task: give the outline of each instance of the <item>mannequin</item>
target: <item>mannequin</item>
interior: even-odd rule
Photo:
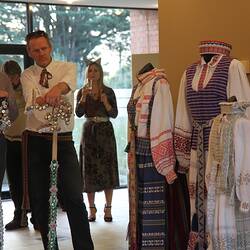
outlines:
[[[175,157],[173,147],[173,107],[169,84],[168,84],[164,70],[155,68],[148,62],[139,72],[137,76],[139,82],[134,86],[130,100],[128,104],[129,132],[128,136],[130,145],[128,157],[129,173],[129,204],[130,208],[129,221],[129,250],[141,250],[145,249],[150,250],[174,250],[174,249],[187,250],[183,242],[186,225],[184,204],[183,191],[174,169],[175,167]],[[180,216],[174,222],[170,222],[169,218],[173,219],[173,210],[178,211]],[[177,223],[179,218],[181,222]]]
[[[208,140],[212,121],[220,112],[220,108],[219,103],[227,100],[230,96],[234,96],[240,101],[245,101],[250,100],[250,87],[242,64],[238,60],[230,58],[231,45],[225,42],[209,40],[210,41],[202,41],[199,45],[201,60],[193,64],[187,68],[182,77],[177,106],[174,139],[176,156],[179,163],[178,171],[182,173],[189,173],[189,188],[191,211],[192,229],[189,238],[189,249],[207,249],[208,245],[206,231],[206,206],[207,190],[205,186],[205,179],[206,163],[208,148]]]
[[[206,182],[208,187],[207,212],[207,219],[208,231],[210,232],[212,244],[212,249],[216,250],[239,249],[250,249],[250,234],[248,229],[250,222],[250,218],[249,203],[250,199],[249,190],[250,186],[248,181],[244,181],[250,174],[249,164],[250,158],[249,153],[250,143],[248,137],[250,130],[250,120],[245,118],[245,111],[250,103],[226,102],[220,104],[221,108],[221,113],[214,119],[209,140],[209,145],[208,162],[206,172]]]
[[[230,102],[237,102],[237,100],[236,96],[232,96],[230,97],[229,97],[227,101]]]
[[[140,75],[147,72],[152,71],[150,70],[154,69],[154,66],[150,63],[146,63],[148,64],[144,65],[138,73],[138,75]]]
[[[202,56],[207,64],[208,63],[211,61],[211,60],[214,55],[215,57],[215,54],[206,54],[202,55]]]

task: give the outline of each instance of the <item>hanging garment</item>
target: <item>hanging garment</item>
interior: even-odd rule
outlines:
[[[176,180],[177,176],[174,170],[175,164],[175,158],[173,148],[173,111],[172,100],[169,87],[163,70],[154,69],[139,76],[141,82],[133,88],[131,99],[128,104],[128,113],[130,126],[129,138],[130,146],[128,154],[129,174],[129,204],[130,208],[129,225],[129,250],[149,250],[186,249],[187,235],[188,229],[186,216],[186,212],[183,195],[186,192],[182,189],[181,180]],[[176,231],[172,230],[174,222],[169,223],[169,213],[174,210],[179,211],[179,216],[176,220],[176,227],[179,227]],[[174,238],[169,239],[169,231],[179,233],[174,233]],[[175,195],[175,201],[170,199]]]
[[[220,108],[219,103],[226,100],[231,96],[236,96],[237,100],[250,100],[250,87],[244,70],[240,62],[225,55],[215,53],[210,62],[207,64],[203,58],[198,62],[190,66],[184,73],[181,82],[177,106],[174,141],[176,156],[180,166],[177,172],[184,173],[189,173],[189,190],[191,209],[192,227],[192,231],[190,235],[190,244],[189,249],[195,249],[199,243],[199,249],[206,249],[208,245],[206,241],[207,237],[206,230],[206,197],[207,192],[205,182],[205,172],[207,157],[209,135],[211,122],[213,118],[220,114]]]
[[[231,106],[224,112],[217,116],[214,120],[210,135],[206,177],[207,176],[208,197],[207,204],[207,229],[211,236],[212,249],[216,250],[237,249],[250,249],[250,234],[249,229],[250,217],[249,208],[243,212],[241,208],[246,206],[250,200],[250,195],[246,191],[247,187],[249,191],[249,183],[245,180],[250,173],[250,168],[246,168],[245,160],[250,160],[249,153],[246,154],[249,143],[243,144],[245,142],[244,138],[250,131],[250,120],[246,119],[245,110],[247,105],[245,103],[221,104],[225,106]]]

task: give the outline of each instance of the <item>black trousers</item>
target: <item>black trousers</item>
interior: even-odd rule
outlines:
[[[0,189],[1,191],[2,185],[3,180],[6,167],[6,151],[7,149],[6,140],[2,134],[0,134]],[[0,196],[1,196],[1,192],[0,191]]]
[[[11,197],[14,203],[15,209],[15,213],[14,211],[15,217],[16,219],[21,220],[22,206],[23,191],[22,172],[22,154],[21,141],[11,141],[7,140],[7,163],[6,168],[9,185],[9,186]]]
[[[80,169],[73,141],[63,141],[59,139],[58,142],[58,155],[57,157],[59,165],[58,174],[58,187],[65,211],[66,210],[71,231],[72,239],[74,250],[93,250],[94,248],[90,233],[90,231],[86,208],[83,201],[81,180],[80,173]],[[30,134],[28,137],[28,178],[31,209],[39,226],[40,231],[42,238],[44,249],[47,249],[48,240],[47,233],[48,235],[49,195],[49,185],[50,179],[49,172],[49,168],[51,161],[52,141],[40,136]],[[57,249],[58,245],[54,248]]]

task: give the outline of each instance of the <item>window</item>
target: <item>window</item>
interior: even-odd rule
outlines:
[[[27,25],[26,8],[26,4],[18,3],[2,3],[1,1],[0,8],[0,44],[18,44],[25,43],[25,39],[24,39],[27,32],[27,28],[26,30]]]
[[[138,46],[146,49],[142,53],[158,53],[157,14],[156,10],[150,11],[107,8],[101,8],[59,5],[39,4],[32,4],[9,2],[2,1],[0,7],[0,44],[21,44],[25,43],[24,39],[28,31],[28,27],[33,30],[40,29],[46,30],[52,39],[53,43],[53,53],[54,59],[75,62],[78,67],[78,79],[77,83],[79,89],[83,84],[85,65],[85,59],[96,59],[101,57],[104,74],[104,83],[114,89],[117,99],[119,114],[117,118],[112,120],[115,132],[117,144],[119,171],[121,185],[127,185],[127,155],[124,151],[127,143],[127,113],[126,108],[131,92],[132,81],[131,58],[131,39],[135,45],[132,48],[134,53],[138,53]],[[75,146],[78,153],[79,148],[83,119],[76,118],[74,132]],[[0,57],[0,64],[4,61],[5,57]],[[31,13],[26,13],[29,5]],[[152,31],[149,27],[151,23],[153,24]],[[155,37],[154,42],[152,45],[152,37]],[[144,30],[140,29],[144,23]],[[144,38],[145,30],[147,39]],[[24,66],[29,65],[25,62]]]
[[[127,118],[126,105],[128,101],[129,93],[131,86],[131,69],[130,36],[130,22],[129,11],[124,9],[111,9],[87,7],[48,5],[33,5],[33,19],[34,29],[45,29],[49,34],[53,41],[54,52],[54,58],[75,62],[78,66],[78,87],[80,88],[83,84],[85,65],[85,59],[97,58],[101,57],[104,74],[104,83],[113,88],[116,94],[119,111],[118,117],[112,120],[116,136],[120,182],[121,185],[127,185],[127,156],[124,151],[127,141]],[[74,137],[76,149],[78,152],[80,143],[82,126],[84,118],[75,118],[75,122]]]

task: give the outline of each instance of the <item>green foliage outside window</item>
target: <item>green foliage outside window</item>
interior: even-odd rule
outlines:
[[[25,36],[27,32],[26,30],[27,24],[26,9],[26,5],[21,3],[2,3],[1,1],[0,8],[0,44],[24,44],[25,42]]]
[[[119,68],[116,74],[116,78],[122,79],[118,82],[114,81],[110,83],[113,88],[117,88],[117,85],[126,87],[130,86],[130,82],[125,83],[124,80],[126,74],[128,82],[132,79],[128,77],[131,73],[130,64],[130,55],[127,54],[130,49],[130,20],[128,10],[118,9],[111,9],[87,7],[72,7],[52,5],[36,5],[33,9],[34,21],[34,27],[40,28],[42,27],[49,33],[54,45],[54,57],[60,60],[72,61],[78,64],[79,73],[78,82],[80,87],[84,78],[83,74],[85,67],[85,59],[91,55],[95,57],[95,58],[102,57],[103,51],[94,51],[100,45],[105,45],[111,51],[117,51],[117,55],[119,59]],[[107,79],[110,79],[109,74],[114,73],[106,71]]]

